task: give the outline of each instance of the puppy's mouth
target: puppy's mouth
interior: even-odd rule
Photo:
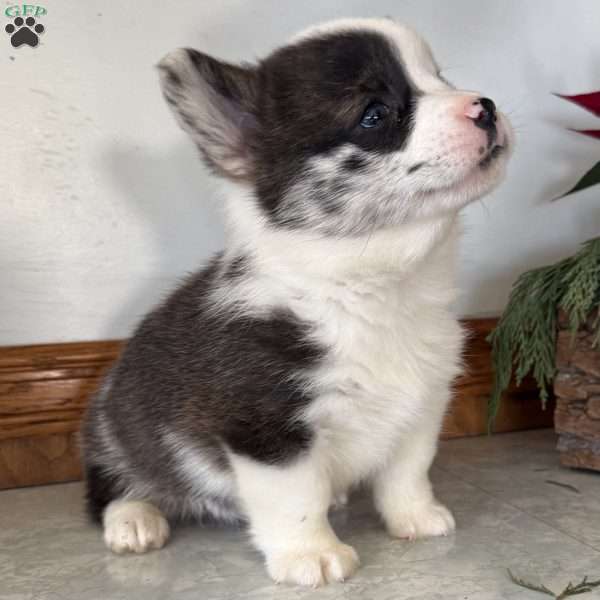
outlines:
[[[481,169],[486,169],[501,155],[506,151],[507,147],[505,142],[505,144],[494,144],[487,152],[479,162],[478,165]]]

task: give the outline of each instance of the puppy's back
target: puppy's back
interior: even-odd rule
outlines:
[[[279,309],[260,315],[252,315],[235,305],[217,306],[212,292],[226,285],[229,278],[240,276],[241,262],[217,255],[205,269],[193,275],[160,306],[144,319],[91,403],[85,418],[83,430],[83,448],[90,514],[98,521],[107,504],[116,497],[141,496],[155,503],[168,515],[176,517],[209,513],[222,519],[238,517],[232,496],[232,482],[224,447],[266,463],[283,464],[309,446],[314,432],[296,416],[312,400],[306,385],[307,373],[322,360],[323,350],[310,340],[310,328],[287,310]]]

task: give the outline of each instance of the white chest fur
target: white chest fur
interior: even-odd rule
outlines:
[[[402,437],[423,426],[438,427],[448,400],[448,384],[459,372],[462,331],[446,305],[451,300],[452,290],[430,280],[425,265],[422,273],[408,278],[377,278],[339,285],[330,296],[312,304],[306,311],[313,322],[320,323],[315,333],[329,350],[328,358],[317,374],[314,381],[320,397],[307,409],[305,417],[318,426],[320,449],[342,488],[366,476],[385,462]]]
[[[366,477],[385,461],[403,435],[423,426],[438,428],[449,398],[448,385],[460,370],[462,331],[451,311],[451,305],[456,296],[454,276],[458,228],[454,218],[449,217],[379,232],[368,238],[316,240],[310,235],[244,227],[244,246],[232,248],[232,255],[250,251],[253,259],[252,275],[220,293],[219,302],[238,302],[256,314],[274,307],[286,307],[314,328],[315,341],[328,349],[326,360],[315,373],[311,384],[318,398],[307,409],[302,417],[317,426],[318,440],[315,448],[341,488]],[[254,217],[245,222],[258,223]]]

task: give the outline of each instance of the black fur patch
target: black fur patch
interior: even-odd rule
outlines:
[[[349,188],[349,184],[342,178],[338,178],[340,179],[335,179],[329,184],[328,189],[329,193],[334,197],[342,195],[347,192]]]
[[[412,165],[407,169],[407,174],[411,174],[417,171],[427,164],[424,162],[419,162]]]
[[[101,523],[104,510],[111,501],[118,498],[122,490],[118,476],[107,474],[105,468],[92,464],[85,464],[86,498],[86,506],[88,514],[95,523]]]
[[[156,480],[167,486],[178,485],[174,473],[177,461],[169,456],[170,450],[160,442],[164,431],[171,431],[192,443],[215,468],[227,468],[221,448],[223,443],[236,452],[267,463],[284,463],[309,447],[313,432],[297,419],[299,412],[313,399],[304,386],[307,371],[317,365],[325,352],[311,340],[309,327],[287,310],[276,310],[263,317],[236,315],[236,311],[209,311],[208,293],[218,281],[220,256],[207,269],[193,276],[160,307],[146,317],[127,346],[113,371],[111,385],[104,404],[114,433],[143,480]]]
[[[323,213],[330,215],[337,214],[343,211],[344,205],[343,195],[348,191],[349,184],[341,177],[331,179],[321,179],[317,180],[308,193],[311,202],[320,208]],[[302,226],[302,220],[297,225]]]
[[[276,51],[259,65],[260,89],[257,106],[258,136],[256,146],[257,190],[259,198],[268,215],[279,224],[297,226],[297,222],[288,215],[294,208],[287,206],[281,211],[281,200],[286,191],[301,175],[306,161],[314,156],[327,153],[343,144],[353,144],[365,152],[386,153],[400,150],[409,138],[416,91],[411,86],[396,50],[382,34],[366,31],[347,31],[307,39]],[[361,116],[372,102],[380,102],[389,107],[389,116],[376,127],[367,129],[360,126]],[[346,169],[363,166],[357,156],[346,161]]]
[[[328,196],[322,200],[321,205],[322,209],[326,214],[331,215],[337,214],[343,211],[344,205],[342,199],[337,196]]]
[[[494,146],[488,153],[479,163],[479,167],[483,169],[487,169],[495,159],[505,151],[505,148],[501,146]]]
[[[162,67],[168,78],[169,84],[173,86],[180,87],[182,86],[182,81],[178,74],[172,69],[168,69],[164,67]],[[168,98],[167,99],[170,103],[175,104],[172,99]]]
[[[369,164],[365,157],[358,154],[352,154],[346,158],[341,165],[343,170],[350,171],[358,171],[363,169]]]
[[[227,267],[224,276],[227,279],[237,279],[241,277],[248,272],[250,259],[246,256],[241,255],[232,260],[230,264]]]

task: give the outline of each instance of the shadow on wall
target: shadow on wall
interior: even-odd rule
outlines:
[[[212,254],[224,245],[223,222],[218,210],[216,188],[193,146],[183,143],[162,153],[154,153],[133,144],[120,144],[112,147],[101,156],[102,168],[107,171],[121,193],[119,197],[129,205],[134,221],[140,221],[144,237],[152,240],[151,256],[137,258],[137,262],[143,266],[139,273],[137,292],[123,305],[116,307],[107,329],[111,331],[130,331],[148,311],[169,294],[186,275],[201,268]],[[121,260],[128,261],[127,242]]]

